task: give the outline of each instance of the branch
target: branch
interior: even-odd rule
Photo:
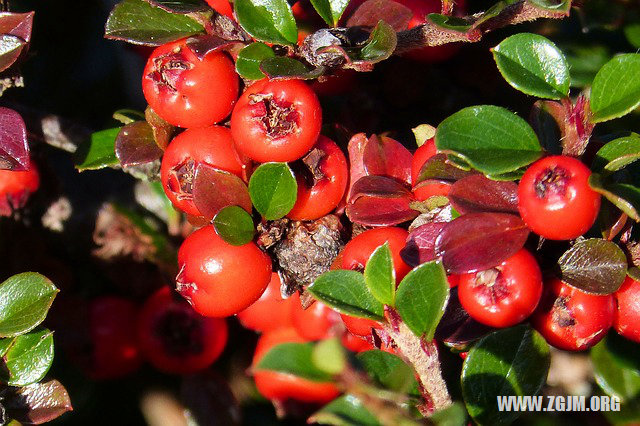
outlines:
[[[418,48],[429,46],[435,46],[457,42],[478,42],[484,34],[503,27],[544,18],[551,19],[561,19],[568,16],[570,12],[548,10],[537,7],[526,0],[521,0],[515,3],[505,7],[498,15],[485,21],[481,20],[483,13],[472,16],[472,22],[476,22],[468,31],[464,32],[446,29],[430,22],[414,28],[397,33],[398,40],[395,54]]]

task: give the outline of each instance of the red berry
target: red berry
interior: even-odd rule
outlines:
[[[173,139],[165,151],[162,161],[161,170],[161,179],[165,192],[175,207],[190,215],[197,216],[201,214],[193,202],[192,186],[197,167],[201,164],[232,173],[241,178],[247,175],[248,160],[241,158],[235,148],[229,129],[219,126],[211,126],[211,127],[188,129]]]
[[[341,341],[344,347],[353,352],[359,353],[364,351],[371,350],[375,349],[375,347],[367,341],[347,331],[341,336]]]
[[[261,296],[271,279],[271,259],[252,242],[239,246],[228,244],[217,234],[213,226],[205,226],[192,233],[183,243],[178,252],[178,260],[180,271],[176,279],[178,292],[189,301],[196,311],[203,315],[211,317],[224,317],[236,314],[250,306]]]
[[[39,188],[39,174],[34,164],[31,163],[30,169],[26,171],[15,171],[0,169],[0,216],[10,216],[14,210],[23,207],[26,203],[30,195]]]
[[[456,274],[452,274],[447,276],[448,283],[450,288],[453,288],[459,285],[461,276]]]
[[[522,321],[532,314],[540,299],[543,288],[541,271],[534,257],[526,249],[522,249],[493,269],[460,275],[458,293],[461,304],[471,317],[481,323],[494,327],[509,327]]]
[[[221,354],[226,344],[228,335],[227,323],[224,319],[203,317],[194,311],[191,306],[182,299],[173,295],[168,287],[163,287],[151,296],[145,303],[141,310],[138,321],[138,338],[142,349],[146,357],[154,367],[166,373],[179,374],[188,374],[204,369],[213,363]]]
[[[615,300],[613,295],[597,295],[587,293],[570,286],[558,279],[553,279],[545,284],[545,290],[539,305],[531,319],[534,328],[552,345],[561,349],[577,351],[587,349],[594,345],[604,337],[611,326],[613,322],[615,311]]]
[[[91,378],[95,380],[114,379],[123,377],[136,371],[142,363],[135,330],[132,326],[135,322],[138,314],[136,306],[129,300],[113,296],[105,296],[92,300],[89,306],[89,326],[91,349],[89,364],[85,366],[86,373]]]
[[[448,196],[450,190],[452,185],[451,183],[444,181],[438,181],[431,180],[420,183],[417,187],[413,187],[413,192],[416,200],[420,201],[424,201],[434,196]]]
[[[620,335],[630,340],[640,343],[640,282],[634,280],[628,276],[620,288],[614,295],[617,301],[617,308],[614,319],[614,328]]]
[[[299,159],[309,151],[318,139],[322,122],[322,114],[320,105],[316,95],[302,80],[278,80],[270,81],[265,79],[255,83],[244,92],[234,108],[231,120],[231,129],[238,151],[258,162],[289,162]]]
[[[575,158],[564,156],[550,156],[536,162],[528,168],[521,180],[518,189],[518,206],[520,214],[527,225],[532,231],[547,239],[558,240],[567,240],[576,238],[587,232],[594,223],[598,215],[601,199],[600,194],[591,189],[588,182],[591,171],[581,162]]]
[[[281,328],[288,328],[293,326],[291,315],[291,309],[294,304],[291,297],[287,299],[283,299],[281,293],[281,281],[278,273],[272,273],[270,281],[267,288],[257,301],[252,304],[247,308],[237,314],[237,318],[244,327],[259,332],[266,332]]]
[[[380,246],[388,241],[392,256],[397,282],[400,282],[411,269],[402,259],[399,252],[404,248],[408,234],[406,230],[396,227],[385,227],[368,230],[358,235],[346,244],[342,256],[342,269],[357,270],[362,271],[372,253]]]
[[[334,383],[312,381],[291,374],[268,370],[262,370],[256,369],[253,374],[257,389],[267,399],[279,401],[285,401],[291,399],[311,403],[324,404],[334,399],[340,394]],[[266,353],[273,347],[282,343],[302,343],[306,340],[298,335],[294,328],[283,328],[263,334],[259,340],[254,355],[252,365],[255,367]]]
[[[350,316],[345,314],[341,314],[341,318],[344,324],[349,332],[356,336],[362,337],[366,337],[372,335],[372,329],[380,329],[383,327],[380,323],[370,319]]]
[[[234,64],[225,53],[217,51],[211,52],[201,58],[190,48],[189,43],[198,41],[197,36],[168,43],[156,48],[149,58],[144,70],[142,84],[144,95],[151,108],[163,119],[174,125],[187,128],[196,127],[205,127],[219,122],[228,116],[238,95],[239,81]]]
[[[430,138],[423,143],[415,152],[413,155],[411,165],[411,173],[412,183],[415,187],[417,185],[420,174],[421,169],[428,159],[437,154],[434,138]]]
[[[339,314],[321,302],[317,301],[304,310],[301,305],[299,294],[296,293],[291,296],[292,301],[291,308],[291,317],[294,327],[300,336],[309,341],[319,340],[329,338],[332,334],[333,329],[335,325],[339,320]]]
[[[304,159],[307,169],[295,174],[298,186],[297,200],[292,210],[286,216],[295,220],[314,220],[326,215],[336,208],[344,196],[349,176],[346,158],[338,146],[328,138],[320,136],[312,151]]]
[[[205,0],[209,5],[212,8],[217,12],[222,15],[224,15],[234,20],[233,12],[232,8],[230,4],[227,0]]]

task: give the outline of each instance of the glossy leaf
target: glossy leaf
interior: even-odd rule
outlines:
[[[403,260],[409,265],[413,267],[423,263],[431,261],[436,259],[435,244],[437,239],[447,222],[430,222],[419,226],[411,231],[408,238],[405,246],[400,253]]]
[[[44,319],[55,297],[59,291],[52,282],[40,274],[31,272],[25,272],[11,277],[0,284],[0,337],[13,337],[28,332],[40,324]]]
[[[374,251],[371,255],[365,266],[364,275],[366,285],[373,296],[382,304],[393,306],[395,299],[395,285],[396,277],[391,252],[389,248],[389,244],[385,243]]]
[[[0,36],[0,73],[13,65],[21,55],[26,44],[26,42],[18,37],[11,35],[4,34]]]
[[[0,12],[0,73],[12,66],[25,50],[30,42],[33,23],[34,12],[20,13]]]
[[[145,121],[139,121],[122,126],[115,140],[115,154],[123,168],[152,162],[157,160],[162,157],[163,152],[155,142],[154,134],[150,125]]]
[[[315,9],[318,13],[329,26],[336,26],[341,17],[349,2],[348,0],[311,0],[311,3]]]
[[[458,274],[489,269],[496,266],[513,255],[523,247],[529,234],[529,230],[524,223],[518,216],[502,213],[470,213],[461,216],[445,225],[436,241],[436,254],[442,257],[444,265],[448,272]]]
[[[264,60],[270,58],[275,57],[275,53],[273,52],[272,48],[263,43],[256,42],[251,44],[239,51],[236,63],[236,70],[242,77],[253,80],[258,80],[264,78],[265,74],[260,70],[260,63]]]
[[[163,9],[170,13],[185,14],[196,12],[201,12],[209,10],[209,6],[207,4],[204,0],[144,0],[152,5]]]
[[[356,59],[360,61],[365,61],[370,64],[373,64],[384,60],[390,57],[394,52],[397,42],[396,33],[392,27],[384,21],[380,20],[372,32],[367,42],[356,56]]]
[[[232,245],[239,246],[246,244],[252,240],[255,233],[255,229],[253,221],[250,214],[245,210],[238,206],[233,205],[222,208],[213,219],[213,224],[217,233],[223,240]]]
[[[594,368],[594,376],[596,381],[606,394],[619,397],[623,404],[640,396],[640,370],[631,368],[620,361],[611,351],[607,345],[612,337],[608,336],[593,347],[590,353],[590,357]],[[635,355],[640,348],[637,344],[630,343],[636,348],[629,348],[635,351]]]
[[[62,384],[56,380],[52,380],[44,383],[37,383],[23,387],[11,388],[5,393],[3,403],[9,416],[22,424],[41,424],[52,420],[60,416],[66,412],[72,410],[72,406],[68,393]]]
[[[160,8],[151,5],[143,0],[123,0],[113,9],[108,18],[105,28],[105,38],[121,40],[129,43],[156,46],[182,38],[204,32],[203,26],[188,16],[170,13]]]
[[[568,12],[571,6],[571,0],[527,0],[532,4],[540,8],[553,11],[561,11]]]
[[[619,246],[613,242],[595,238],[577,242],[557,260],[560,267],[562,281],[586,292],[598,294],[610,294],[618,290],[626,277],[627,265],[626,256]]]
[[[430,13],[427,17],[428,21],[434,24],[443,29],[448,30],[465,33],[471,29],[472,25],[465,20],[461,18],[449,15],[445,15],[436,13]]]
[[[452,162],[451,162],[446,154],[436,154],[426,161],[421,168],[417,182],[414,182],[414,186],[426,180],[447,180],[456,181],[472,174],[467,170],[462,169],[458,167]]]
[[[504,108],[487,105],[466,108],[454,114],[443,121],[438,128],[436,135],[436,144],[438,151],[453,152],[470,165],[483,173],[491,175],[498,175],[514,171],[531,163],[542,156],[542,150],[533,129],[522,119]]]
[[[363,163],[365,171],[369,175],[385,176],[397,179],[408,184],[411,182],[411,167],[412,155],[407,148],[397,141],[389,137],[372,135],[368,140],[363,149]]]
[[[453,287],[450,291],[449,297],[445,311],[436,329],[435,338],[441,341],[447,345],[454,348],[465,348],[471,343],[481,338],[495,330],[495,329],[480,323],[471,318],[465,309],[461,305],[458,295],[458,287]]]
[[[448,407],[441,410],[437,411],[428,417],[429,421],[433,423],[436,426],[465,426],[468,422],[468,414],[463,404],[457,401]]]
[[[589,184],[591,188],[600,193],[632,219],[636,221],[640,221],[640,189],[630,184],[618,183],[605,183],[602,178],[598,173],[592,173],[589,179]]]
[[[36,331],[15,337],[11,342],[2,356],[0,363],[3,363],[9,375],[5,379],[7,384],[11,386],[25,386],[40,381],[48,371],[53,361],[54,351],[53,333],[46,329]]]
[[[290,374],[310,380],[324,382],[331,380],[331,375],[316,367],[312,361],[312,355],[314,347],[314,343],[283,343],[272,347],[262,358],[255,368],[257,370],[271,370]]]
[[[193,200],[200,213],[208,220],[212,220],[217,213],[222,209],[229,206],[240,206],[249,213],[252,212],[252,205],[247,186],[242,180],[234,174],[219,170],[205,164],[200,164],[196,169],[192,188]]]
[[[172,139],[176,131],[176,127],[170,124],[158,115],[151,107],[147,107],[144,113],[144,117],[150,127],[151,127],[154,139],[158,147],[164,151]]]
[[[341,313],[353,316],[367,318],[380,321],[383,317],[384,310],[382,304],[372,296],[368,289],[363,275],[359,272],[347,270],[336,270],[327,272],[318,277],[307,290],[317,299]]]
[[[359,353],[356,357],[372,380],[377,384],[387,389],[402,393],[408,393],[414,396],[420,396],[417,382],[415,378],[415,373],[412,368],[396,355],[380,350],[371,350]]]
[[[257,40],[266,42],[295,45],[297,41],[297,26],[290,7],[286,0],[236,0],[234,3],[235,11],[238,22],[242,27],[246,31]]]
[[[591,121],[597,123],[620,117],[627,114],[640,105],[640,81],[637,77],[640,73],[640,54],[626,54],[615,57],[604,65],[597,74],[593,82],[590,95]]]
[[[112,167],[120,165],[115,153],[115,141],[122,127],[117,127],[96,132],[91,135],[90,139],[81,145],[75,155],[74,159],[76,168],[80,171],[101,169],[107,167]]]
[[[357,397],[350,394],[346,394],[335,399],[315,413],[308,419],[308,423],[313,423],[344,426],[382,426],[382,424],[366,407]]]
[[[249,191],[253,204],[258,212],[264,216],[267,220],[273,220],[278,219],[286,215],[294,206],[297,196],[297,183],[294,174],[286,163],[264,163],[255,170],[252,175],[249,184]]]
[[[630,44],[636,48],[640,49],[640,23],[632,22],[624,27],[624,32],[626,37]]]
[[[281,56],[276,56],[278,57],[266,58],[260,64],[259,69],[263,74],[272,79],[314,79],[322,75],[323,69],[319,68],[309,70],[303,63],[295,59]]]
[[[492,49],[494,59],[502,75],[512,87],[526,94],[542,98],[559,99],[568,96],[571,81],[567,60],[557,46],[543,36],[529,33],[520,33],[509,37]]]
[[[628,136],[619,138],[609,142],[598,151],[593,162],[593,169],[596,171],[606,170],[612,172],[617,171],[634,162],[640,159],[640,135],[633,133]]]
[[[436,128],[428,124],[421,124],[416,127],[411,129],[416,140],[416,143],[418,147],[422,146],[426,141],[435,137]]]
[[[402,319],[416,336],[423,337],[428,341],[432,340],[437,326],[444,312],[449,295],[449,287],[444,269],[441,263],[429,262],[415,268],[407,274],[398,287],[396,299],[396,308]]]
[[[0,169],[8,169],[18,171],[28,170],[30,166],[29,149],[25,124],[21,116],[16,111],[4,107],[0,107]]]
[[[386,0],[367,0],[359,6],[347,22],[347,27],[355,27],[359,26],[372,27],[376,25],[380,20],[384,20],[388,24],[396,31],[401,31],[406,30],[413,15],[412,11],[407,7],[394,1]]]
[[[410,208],[410,204],[413,199],[412,193],[403,185],[394,179],[382,176],[364,176],[352,186],[350,199],[345,212],[351,221],[368,226],[389,226],[409,221],[417,216],[418,212]]]
[[[448,196],[453,206],[459,213],[486,212],[518,213],[518,185],[513,182],[500,182],[488,179],[482,175],[477,174],[469,176],[457,181],[452,185]]]
[[[464,363],[461,377],[463,397],[468,411],[474,421],[481,425],[506,425],[514,421],[521,413],[514,411],[498,411],[497,396],[513,396],[536,395],[545,383],[550,364],[550,354],[549,347],[542,336],[524,324],[497,331],[483,338],[470,350]]]

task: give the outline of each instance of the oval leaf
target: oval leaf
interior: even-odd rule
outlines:
[[[432,341],[437,326],[444,312],[449,294],[449,287],[445,271],[441,263],[429,262],[415,268],[407,274],[398,287],[396,299],[396,308],[402,319],[416,336],[423,337],[428,341]]]
[[[317,299],[341,313],[353,316],[367,318],[375,320],[382,320],[384,311],[382,303],[375,299],[368,289],[363,275],[359,272],[347,270],[337,270],[327,272],[318,277],[307,290]]]
[[[52,420],[60,416],[66,412],[72,410],[72,406],[68,393],[62,384],[56,380],[52,380],[45,383],[38,383],[30,385],[24,387],[12,388],[4,395],[3,403],[10,417],[23,424],[41,424]]]
[[[145,0],[149,3],[154,6],[161,8],[166,11],[171,13],[184,14],[195,12],[201,12],[206,11],[210,9],[206,2],[203,0]]]
[[[625,54],[613,58],[602,67],[594,79],[591,90],[590,101],[590,106],[592,114],[591,121],[597,123],[620,117],[632,111],[640,105],[640,71],[640,54]]]
[[[619,138],[607,143],[597,153],[593,163],[593,169],[596,171],[606,170],[612,172],[617,171],[634,162],[640,159],[640,135],[633,133],[630,136]]]
[[[418,212],[411,208],[410,204],[413,200],[413,194],[401,183],[394,179],[382,176],[364,176],[352,186],[350,200],[345,211],[351,221],[367,226],[389,226],[409,221],[417,216]]]
[[[497,331],[483,338],[470,350],[464,363],[461,377],[463,397],[469,413],[479,425],[506,425],[514,421],[521,414],[516,411],[498,411],[497,397],[536,395],[545,383],[550,364],[550,349],[543,337],[527,326],[521,325]]]
[[[382,426],[382,423],[367,408],[356,396],[348,394],[339,397],[335,399],[315,413],[306,421],[310,424],[322,424],[348,426],[352,425],[365,426]]]
[[[400,254],[403,260],[409,265],[413,267],[426,262],[434,260],[437,258],[435,251],[435,244],[437,238],[446,224],[446,222],[431,222],[419,226],[412,231],[407,239],[405,247],[401,250]]]
[[[82,144],[76,152],[74,157],[75,167],[80,171],[101,169],[107,167],[112,167],[120,165],[115,153],[115,141],[122,127],[117,127],[96,132],[92,134],[89,140]]]
[[[370,175],[385,176],[397,179],[408,184],[411,184],[411,167],[412,155],[409,150],[397,141],[389,137],[372,135],[368,140],[363,151],[363,162],[366,174]]]
[[[448,196],[453,207],[461,214],[476,212],[491,212],[518,213],[518,185],[513,182],[500,182],[489,179],[479,174],[469,176],[457,181],[452,185]]]
[[[11,35],[3,34],[5,35],[0,35],[0,72],[4,71],[14,64],[21,54],[26,44],[26,42],[18,37]]]
[[[369,350],[358,354],[357,353],[356,357],[364,369],[374,382],[386,388],[397,392],[408,393],[414,396],[419,396],[418,384],[415,378],[414,370],[400,358],[394,354],[379,350]]]
[[[349,4],[349,0],[311,0],[311,3],[315,9],[318,13],[329,26],[336,26],[348,4]]]
[[[640,189],[632,185],[619,183],[607,184],[603,182],[602,176],[597,173],[592,173],[589,179],[589,184],[591,188],[603,195],[612,203],[626,214],[632,219],[636,221],[640,221]]]
[[[390,57],[393,53],[396,47],[397,41],[396,33],[392,27],[381,19],[377,24],[364,47],[356,54],[354,59],[369,64],[377,63]]]
[[[29,149],[27,139],[26,127],[22,118],[16,111],[4,107],[0,107],[0,169],[7,169],[17,171],[23,171],[28,170],[30,166]]]
[[[375,249],[366,264],[364,272],[365,283],[371,293],[380,303],[392,306],[394,306],[396,283],[395,272],[392,257],[388,242]]]
[[[12,276],[0,285],[0,337],[13,337],[30,331],[43,321],[56,295],[59,291],[51,281],[37,273],[27,272]]]
[[[446,154],[436,154],[426,161],[421,168],[417,182],[414,182],[414,186],[426,180],[447,180],[456,181],[472,174],[467,170],[462,169],[458,167],[451,162]]]
[[[152,162],[161,158],[163,153],[156,143],[153,130],[145,120],[124,125],[121,129],[116,138],[115,145],[115,154],[123,168]]]
[[[560,267],[562,281],[583,291],[598,294],[610,294],[618,290],[626,277],[627,267],[626,256],[617,244],[601,239],[588,239],[575,244],[561,256],[558,262]]]
[[[609,343],[612,337],[608,336],[593,347],[590,353],[590,357],[594,368],[594,376],[599,386],[603,389],[605,393],[611,396],[617,396],[624,403],[640,396],[640,370],[631,368],[620,361],[609,349]],[[632,350],[635,355],[640,349],[640,345],[629,342],[635,347],[627,348]]]
[[[242,77],[253,80],[258,80],[264,78],[265,74],[260,70],[260,63],[266,59],[275,57],[275,53],[273,52],[272,48],[263,43],[256,42],[249,45],[242,49],[238,54],[236,65],[236,70]]]
[[[438,151],[444,151],[456,153],[470,165],[485,174],[496,175],[514,171],[531,163],[542,156],[542,151],[535,133],[526,121],[504,108],[488,105],[465,108],[444,120],[437,129],[436,138],[436,144]]]
[[[188,16],[170,13],[160,8],[151,5],[143,0],[124,0],[115,6],[108,18],[105,28],[105,38],[120,40],[135,44],[157,46],[189,36],[204,32],[204,27]]]
[[[518,216],[502,213],[470,213],[461,216],[446,224],[436,241],[436,254],[442,257],[444,265],[448,272],[457,274],[475,272],[488,269],[496,266],[513,255],[523,247],[529,234],[529,230],[524,223]]]
[[[297,26],[290,7],[286,0],[237,0],[234,2],[235,12],[239,24],[252,36],[260,41],[283,44],[295,45],[297,41]]]
[[[375,26],[380,20],[384,20],[388,24],[396,31],[402,31],[407,29],[413,15],[411,9],[397,2],[388,0],[368,0],[361,4],[348,20],[347,27],[359,27],[357,26],[371,27]]]
[[[507,38],[492,50],[494,58],[499,70],[507,82],[516,89],[526,94],[542,98],[559,99],[568,96],[571,81],[569,73],[569,67],[566,59],[560,50],[551,41],[540,35],[528,33],[520,33]]]
[[[225,207],[219,211],[213,219],[213,224],[217,233],[223,240],[232,245],[239,246],[246,244],[252,240],[255,233],[255,229],[253,221],[250,215],[241,207],[232,205]]]
[[[312,356],[314,348],[314,343],[283,343],[273,347],[264,355],[255,368],[257,370],[271,370],[290,374],[313,381],[326,382],[331,380],[331,375],[316,367],[312,360]]]
[[[239,206],[248,212],[252,212],[252,204],[246,184],[238,177],[234,174],[219,170],[205,164],[199,164],[196,170],[193,182],[193,187],[192,191],[194,204],[202,215],[209,221],[222,209],[229,206]]]
[[[257,211],[261,214],[268,220],[273,220],[281,218],[287,214],[294,206],[297,196],[297,183],[294,175],[292,171],[286,163],[266,163],[259,166],[253,173],[250,179],[249,186],[249,191],[251,199]]]
[[[8,372],[6,383],[12,386],[25,386],[40,381],[48,371],[53,361],[54,351],[53,333],[46,329],[44,329],[19,336],[13,339],[2,357],[2,359]]]
[[[292,58],[279,56],[265,59],[261,62],[259,68],[262,73],[271,79],[314,79],[322,75],[323,69],[319,67],[315,69],[310,70],[301,62]]]

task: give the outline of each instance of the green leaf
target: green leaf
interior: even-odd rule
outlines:
[[[364,277],[366,285],[371,293],[380,303],[393,306],[395,301],[395,284],[396,278],[391,252],[387,241],[382,246],[378,247],[372,254],[366,264],[364,272]]]
[[[640,222],[640,189],[632,185],[623,183],[605,183],[601,175],[593,172],[589,178],[589,184],[591,188],[603,195],[618,208],[629,216],[633,220]]]
[[[605,63],[610,60],[612,55],[607,47],[603,45],[583,45],[581,42],[569,45],[561,45],[561,49],[567,59],[570,68],[571,78],[571,87],[584,88],[591,85],[596,74]]]
[[[483,338],[470,350],[463,366],[461,379],[463,396],[468,412],[479,425],[505,425],[514,421],[521,414],[517,412],[498,411],[497,396],[532,396],[538,393],[545,382],[550,364],[550,349],[543,337],[526,325],[520,325],[494,332]]]
[[[465,33],[473,26],[468,22],[461,18],[449,15],[445,15],[436,13],[431,13],[427,15],[427,19],[438,26],[445,29]]]
[[[122,127],[117,127],[96,132],[92,134],[89,141],[87,141],[80,146],[74,157],[75,166],[79,171],[92,170],[116,166],[119,162],[115,154],[115,140]]]
[[[321,67],[309,70],[303,63],[293,58],[278,56],[279,57],[268,58],[262,61],[259,67],[262,73],[270,78],[306,79],[314,79],[323,74],[323,68]]]
[[[640,49],[640,23],[632,23],[624,26],[624,32],[627,39],[632,46]]]
[[[608,336],[591,349],[590,353],[591,359],[594,369],[594,376],[598,385],[602,388],[604,392],[611,396],[617,396],[623,402],[628,401],[640,396],[640,371],[630,368],[622,363],[612,354],[607,345]],[[640,349],[640,345],[636,345],[636,353]]]
[[[312,5],[318,13],[329,26],[335,27],[340,19],[344,11],[349,3],[349,0],[311,0]]]
[[[252,240],[255,233],[255,229],[252,217],[242,208],[238,206],[227,206],[219,211],[213,219],[213,224],[218,235],[226,242],[232,245],[239,246],[246,244]]]
[[[559,49],[551,41],[540,35],[528,33],[520,33],[507,38],[492,50],[494,58],[499,70],[507,82],[516,89],[526,94],[543,98],[558,99],[568,96],[571,82],[567,60]]]
[[[315,413],[308,419],[308,423],[314,423],[339,426],[381,426],[382,424],[362,403],[357,397],[347,394],[337,398],[325,406]]]
[[[433,426],[466,426],[468,417],[467,412],[464,406],[461,402],[454,402],[453,404],[446,408],[436,412],[427,418],[427,419],[435,425]]]
[[[321,382],[326,382],[331,380],[331,375],[316,367],[312,360],[312,356],[314,348],[314,343],[284,343],[275,346],[267,352],[259,362],[255,368],[258,370],[271,370],[290,374],[310,380]]]
[[[32,272],[26,272],[10,277],[0,285],[0,337],[13,337],[28,332],[40,324],[44,319],[56,295],[59,291],[51,281],[42,275]]]
[[[53,361],[54,351],[53,333],[47,329],[43,329],[16,337],[12,340],[4,352],[2,356],[8,375],[5,379],[7,384],[11,386],[25,386],[40,381],[48,371]]]
[[[606,121],[626,115],[640,105],[640,69],[640,54],[625,54],[613,58],[603,66],[597,74],[593,82],[590,95],[591,121],[595,123]]]
[[[375,299],[368,289],[363,275],[359,272],[347,270],[336,270],[327,272],[318,277],[307,290],[317,299],[341,313],[358,317],[362,317],[377,320],[382,320],[384,311],[383,306],[379,301]]]
[[[422,146],[426,141],[434,137],[436,133],[436,128],[428,124],[421,124],[416,127],[411,129],[416,140],[416,143],[418,147]]]
[[[275,220],[283,217],[292,209],[295,204],[297,196],[297,183],[294,174],[286,163],[264,163],[257,168],[253,173],[250,179],[249,186],[249,191],[251,199],[257,211],[261,214],[268,220]]]
[[[381,20],[378,23],[370,35],[367,44],[362,48],[357,56],[357,60],[365,61],[372,64],[385,60],[391,56],[397,44],[397,38],[396,33],[390,25]]]
[[[542,156],[542,150],[535,133],[526,121],[504,108],[488,105],[465,108],[444,120],[437,129],[436,138],[436,144],[438,151],[445,151],[455,153],[473,167],[488,175],[500,175],[515,171],[533,162]]]
[[[569,12],[571,5],[571,0],[528,0],[528,2],[542,9],[554,11],[562,11]]]
[[[264,78],[265,74],[260,69],[260,63],[265,59],[274,57],[275,55],[272,48],[263,43],[256,42],[244,47],[238,54],[236,62],[236,70],[242,77],[253,80],[258,80]]]
[[[398,286],[396,301],[396,307],[402,319],[417,337],[425,336],[426,340],[431,341],[437,326],[444,312],[449,295],[449,287],[445,271],[441,263],[435,262],[429,262],[420,265],[409,272]]]
[[[373,381],[387,389],[402,393],[408,393],[413,396],[420,396],[420,393],[414,370],[396,355],[380,350],[371,350],[359,353],[356,357]]]
[[[341,373],[343,371],[347,364],[345,349],[338,338],[332,338],[318,342],[313,349],[312,356],[312,361],[317,368],[329,374],[334,375]]]
[[[169,12],[176,13],[185,14],[193,12],[200,12],[205,11],[210,8],[204,0],[145,0],[153,5],[161,8]]]
[[[282,44],[296,45],[297,40],[297,26],[291,8],[286,0],[236,0],[234,3],[235,11],[238,22],[250,35],[260,41]]]
[[[162,9],[151,5],[143,0],[125,0],[117,4],[110,14],[105,27],[105,38],[120,40],[135,44],[157,46],[189,36],[204,32],[204,27],[189,16],[169,13]]]
[[[597,153],[593,163],[593,170],[598,172],[605,170],[612,172],[617,171],[632,163],[640,159],[640,135],[633,133],[628,136],[619,138],[607,143]]]

